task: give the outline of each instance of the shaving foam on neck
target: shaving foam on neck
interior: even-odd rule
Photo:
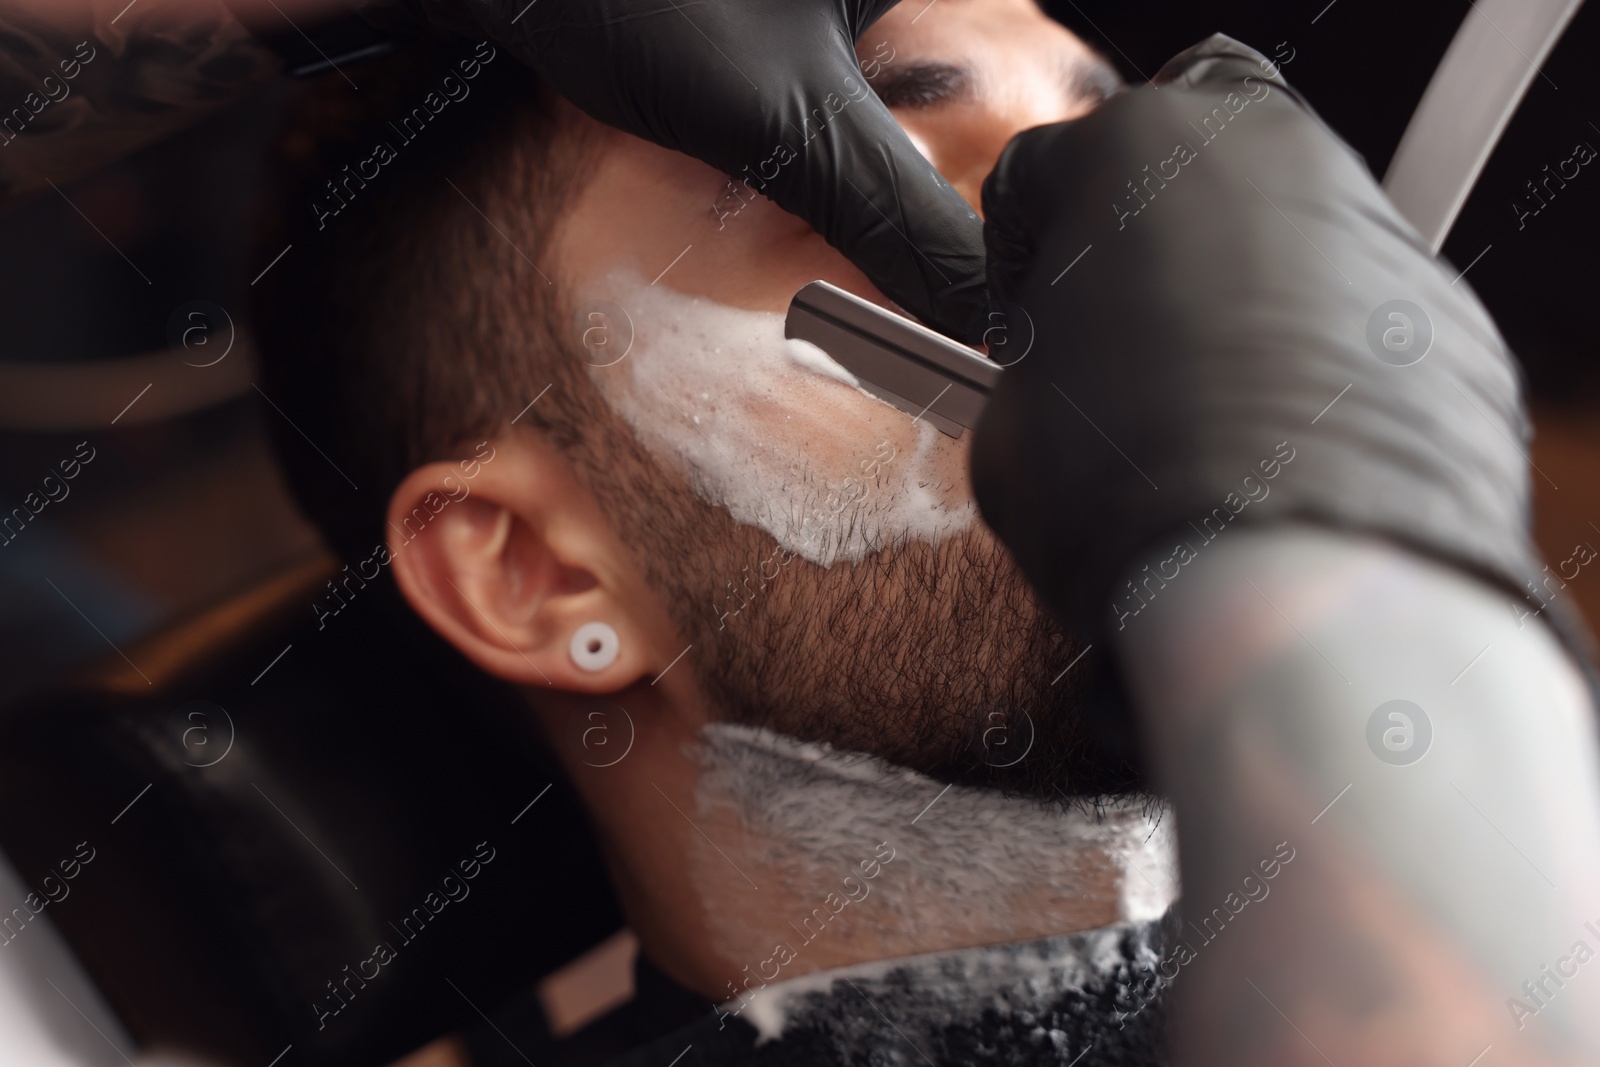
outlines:
[[[697,843],[696,884],[716,920],[709,929],[717,949],[733,960],[761,960],[777,938],[795,957],[777,976],[784,984],[763,989],[744,1016],[766,1038],[780,1036],[800,996],[829,987],[838,973],[824,967],[825,954],[847,945],[886,959],[928,951],[929,946],[999,945],[1063,930],[1101,930],[1075,936],[1113,956],[1128,926],[1156,922],[1179,896],[1176,844],[1168,812],[1106,797],[1097,813],[971,787],[948,785],[878,758],[741,724],[713,723],[702,728],[695,754],[701,770],[696,792],[697,815],[708,822],[740,828],[739,862],[775,886],[752,915],[746,886],[727,875],[726,857]],[[1077,988],[1103,978],[1113,967],[1096,963],[1099,949],[1077,960],[1064,950],[1045,957],[1055,986]],[[838,910],[816,933],[791,921],[812,914],[848,873],[863,878],[867,896]],[[846,972],[865,982],[876,972],[905,966],[904,960],[852,967]],[[1017,979],[1027,957],[1005,948],[1007,983]],[[875,878],[859,861],[874,856],[884,861]],[[1083,926],[1073,920],[1098,915]]]
[[[773,861],[781,854],[805,867],[849,869],[854,855],[887,838],[909,860],[899,870],[915,867],[922,897],[942,899],[959,909],[1050,886],[1057,895],[1087,890],[1081,875],[1086,855],[1108,855],[1119,876],[1112,882],[1118,919],[1142,922],[1160,917],[1178,896],[1175,842],[1170,813],[1138,802],[1103,797],[1099,813],[968,786],[944,785],[921,773],[863,753],[841,750],[825,743],[801,741],[766,728],[719,722],[701,728],[697,757],[702,766],[696,801],[702,814],[730,808],[742,826],[770,845]],[[906,897],[900,902],[905,920],[925,919],[926,898],[914,908]]]
[[[1164,812],[1105,797],[1100,814],[963,786],[950,786],[875,757],[740,724],[712,723],[701,729],[694,753],[701,769],[695,795],[697,818],[724,829],[718,847],[691,841],[691,874],[705,906],[712,945],[728,960],[752,965],[772,954],[775,937],[793,956],[779,969],[785,980],[859,959],[884,959],[960,946],[982,945],[1160,918],[1178,896],[1175,840]],[[754,902],[747,884],[728,875],[727,856],[718,849],[733,848],[742,869],[772,890]],[[833,913],[818,931],[795,920],[817,914],[820,906]],[[859,902],[842,903],[852,884],[844,875],[855,875]],[[861,863],[876,856],[881,867]]]
[[[626,359],[591,371],[603,394],[647,448],[682,471],[699,497],[726,510],[740,523],[765,530],[786,549],[824,567],[839,561],[857,562],[885,545],[909,540],[938,541],[967,529],[976,517],[959,444],[861,390],[855,378],[816,345],[784,337],[783,314],[744,310],[646,283],[634,270],[620,267],[584,296],[615,301],[632,319],[633,344]]]

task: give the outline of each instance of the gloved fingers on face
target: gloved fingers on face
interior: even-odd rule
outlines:
[[[846,22],[856,39],[891,9],[899,4],[902,0],[840,0]]]
[[[1172,88],[1228,93],[1228,91],[1253,100],[1268,89],[1282,93],[1296,104],[1319,125],[1329,138],[1366,167],[1365,161],[1318,113],[1306,98],[1283,78],[1277,63],[1256,50],[1220,32],[1186,50],[1167,62],[1152,80],[1152,84]]]
[[[855,38],[892,5],[888,0],[727,0],[705,5],[663,5],[657,0],[542,0],[530,8],[523,0],[483,0],[478,13],[486,29],[536,69],[570,101],[596,119],[673,150],[692,155],[804,219],[907,312],[964,341],[981,338],[986,314],[982,228],[976,214],[918,151],[862,75],[854,50]],[[409,0],[427,10],[456,8],[450,0]]]
[[[1185,89],[1212,88],[1238,81],[1247,76],[1272,77],[1277,76],[1277,65],[1260,52],[1227,35],[1218,33],[1174,56],[1151,79],[1152,85]]]
[[[1336,139],[1342,140],[1320,117],[1304,96],[1283,78],[1278,64],[1255,49],[1220,32],[1182,52],[1166,63],[1151,81],[1153,85],[1169,88],[1227,92],[1231,90],[1254,98],[1261,92],[1263,83],[1284,94],[1314,118]]]
[[[970,342],[982,336],[986,307],[982,226],[978,216],[920,152],[879,99],[869,90],[801,147],[799,164],[784,169],[768,192],[783,207],[806,219],[836,248],[848,257],[887,295],[908,312],[948,334]],[[826,93],[806,92],[804,102],[824,100]]]
[[[983,198],[989,284],[996,296],[1009,299],[1039,255],[1046,252],[1029,236],[1051,231],[1055,214],[1074,201],[1073,188],[1096,181],[1096,161],[1104,162],[1108,143],[1130,150],[1133,142],[1150,143],[1129,156],[1160,158],[1171,153],[1172,142],[1193,140],[1193,128],[1179,96],[1149,86],[1118,94],[1094,112],[1076,119],[1025,130],[1011,139],[984,185]],[[1215,94],[1224,105],[1230,96],[1241,100],[1263,99],[1269,92],[1282,92],[1314,119],[1332,142],[1344,143],[1282,79],[1275,65],[1260,53],[1220,33],[1180,54],[1162,68],[1154,81],[1173,89]],[[1128,190],[1113,188],[1112,201]]]
[[[1014,299],[1016,286],[1024,273],[1032,267],[1039,251],[1031,235],[1047,232],[1050,219],[1046,216],[1060,199],[1059,175],[1041,161],[1071,153],[1062,144],[1071,137],[1076,120],[1023,130],[1009,141],[983,185],[982,196],[989,290],[1000,299]],[[1033,186],[1043,177],[1049,186],[1041,197]]]

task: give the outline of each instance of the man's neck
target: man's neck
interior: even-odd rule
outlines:
[[[1105,804],[1097,817],[1083,804],[1050,804],[939,782],[872,757],[801,742],[767,731],[716,723],[703,729],[689,751],[700,772],[691,799],[699,832],[689,839],[688,869],[703,909],[707,953],[728,1000],[747,989],[850,964],[1092,930],[1118,922],[1157,919],[1178,894],[1171,820],[1140,805]]]

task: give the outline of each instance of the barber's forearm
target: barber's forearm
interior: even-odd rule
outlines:
[[[1591,708],[1574,669],[1541,623],[1518,624],[1509,599],[1455,572],[1394,547],[1306,528],[1228,531],[1167,581],[1142,586],[1148,603],[1116,637],[1159,784],[1175,801],[1182,860],[1184,943],[1164,972],[1175,977],[1177,1063],[1238,1066],[1314,1063],[1464,1067],[1492,1045],[1486,1065],[1600,1063],[1600,957],[1600,866],[1600,796]],[[1396,698],[1416,705],[1386,708],[1369,744],[1369,719]]]
[[[0,199],[0,211],[28,196],[81,176],[200,120],[279,71],[279,59],[253,36],[220,0],[43,0],[0,0],[0,40],[12,42],[0,47]],[[308,26],[336,9],[344,0],[250,0],[284,23]]]

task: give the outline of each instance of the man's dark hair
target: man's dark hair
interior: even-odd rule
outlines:
[[[383,517],[393,488],[416,466],[452,456],[464,442],[491,437],[548,383],[558,383],[521,422],[537,426],[574,455],[583,453],[572,433],[601,401],[575,361],[562,360],[564,306],[544,257],[552,231],[585,165],[582,130],[553,91],[515,58],[486,46],[431,44],[355,69],[359,92],[336,73],[311,84],[294,108],[269,162],[273,180],[258,247],[262,262],[293,246],[255,288],[252,318],[261,353],[263,395],[278,411],[267,416],[294,495],[343,559],[364,558],[385,535]]]

